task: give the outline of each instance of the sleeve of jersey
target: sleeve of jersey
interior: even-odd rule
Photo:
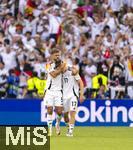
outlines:
[[[80,80],[80,75],[78,74],[74,76],[77,81]]]
[[[48,68],[48,73],[50,73],[54,71],[55,69],[54,70],[54,65],[51,65],[49,69]]]

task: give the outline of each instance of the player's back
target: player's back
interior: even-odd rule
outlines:
[[[72,71],[68,70],[67,71],[63,73],[63,98],[66,99],[71,97],[75,95],[75,93],[78,97],[78,93],[77,92],[79,89],[76,79],[74,75],[72,75]]]

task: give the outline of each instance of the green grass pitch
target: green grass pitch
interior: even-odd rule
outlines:
[[[50,139],[50,146],[51,146],[50,150],[133,150],[133,128],[125,127],[75,127],[74,132],[74,137],[67,137],[65,136],[67,129],[66,127],[62,127],[61,130],[61,135],[59,136],[57,136],[54,128],[53,135]]]

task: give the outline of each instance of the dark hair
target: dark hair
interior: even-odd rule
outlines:
[[[107,25],[106,25],[103,30],[105,33],[106,29],[110,29],[111,28]]]
[[[23,45],[23,43],[20,39],[17,43],[19,45]]]
[[[78,64],[79,64],[80,61],[79,58],[76,57],[75,59],[75,63]]]
[[[9,45],[10,44],[10,40],[9,39],[5,39],[4,42],[4,44]]]
[[[84,33],[85,37],[87,38],[91,38],[91,34],[89,32],[85,32],[87,33]]]
[[[118,59],[116,60],[120,60],[120,56],[119,55],[115,55],[115,57]]]
[[[33,34],[29,31],[27,31],[26,34],[31,34],[29,35]]]
[[[37,77],[38,75],[38,74],[35,70],[32,74],[33,77]]]
[[[46,73],[45,72],[41,72],[41,77],[45,77]]]
[[[83,20],[81,20],[81,24],[79,25],[84,26],[86,25],[86,22]]]
[[[10,12],[6,14],[9,16],[13,16],[14,15]]]
[[[13,72],[14,74],[14,69],[10,69],[9,72],[10,76]]]
[[[5,65],[3,61],[3,60],[0,59],[0,63],[4,65]]]

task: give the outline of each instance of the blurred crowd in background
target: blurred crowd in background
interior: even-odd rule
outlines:
[[[104,99],[109,98],[124,99],[128,98],[133,99],[133,0],[0,0],[0,98],[41,98],[43,97],[46,84],[47,73],[50,63],[50,50],[56,47],[61,50],[62,58],[68,65],[73,65],[77,68],[84,83],[85,89],[84,93],[86,98],[95,98]]]

